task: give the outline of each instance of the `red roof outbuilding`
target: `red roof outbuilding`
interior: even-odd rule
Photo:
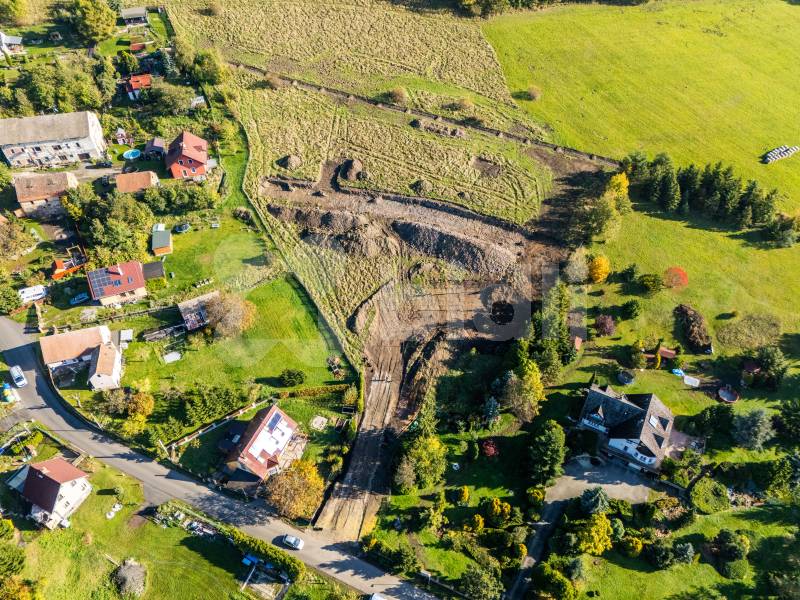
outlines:
[[[187,131],[183,131],[169,146],[165,159],[166,167],[175,179],[193,178],[205,175],[208,158],[208,143],[203,139]]]

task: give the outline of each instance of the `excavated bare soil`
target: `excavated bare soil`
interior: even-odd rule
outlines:
[[[303,241],[347,253],[374,256],[381,254],[437,258],[472,274],[468,281],[430,283],[423,288],[412,284],[412,272],[384,285],[360,306],[348,320],[348,328],[366,340],[364,348],[366,387],[365,409],[347,472],[333,488],[314,525],[330,532],[335,540],[357,541],[372,524],[389,484],[388,432],[401,433],[412,420],[430,381],[434,381],[454,351],[463,344],[507,340],[522,334],[530,316],[531,300],[539,295],[542,286],[566,255],[566,251],[551,234],[558,226],[551,220],[549,229],[523,228],[430,199],[402,197],[370,192],[342,192],[335,183],[342,162],[324,164],[319,183],[262,180],[259,193],[269,199],[269,212],[278,219],[297,225]]]

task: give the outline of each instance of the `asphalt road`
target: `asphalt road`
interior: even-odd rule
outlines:
[[[269,511],[263,502],[243,503],[207,487],[179,472],[164,466],[90,428],[66,409],[50,387],[40,370],[35,339],[25,334],[22,326],[8,319],[0,317],[0,348],[8,364],[21,366],[29,382],[28,386],[19,390],[21,401],[5,424],[31,419],[38,421],[78,449],[131,476],[142,482],[146,499],[154,504],[177,498],[188,503],[217,519],[234,525],[251,535],[273,543],[285,533],[292,533],[304,539],[306,545],[301,552],[293,552],[305,563],[364,593],[379,593],[387,598],[427,600],[434,597],[411,585],[350,554],[353,544],[333,542],[324,532],[295,530],[284,522],[269,516]]]

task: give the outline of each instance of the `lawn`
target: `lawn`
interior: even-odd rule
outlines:
[[[800,143],[800,125],[793,110],[800,100],[800,89],[795,83],[800,75],[800,7],[783,0],[668,0],[629,7],[571,4],[538,12],[521,12],[500,16],[485,23],[482,30],[495,49],[513,95],[530,115],[552,127],[557,142],[594,152],[621,157],[636,149],[653,154],[665,150],[681,163],[726,161],[735,165],[743,176],[757,179],[766,187],[778,187],[789,195],[784,207],[797,208],[800,182],[799,157],[768,166],[759,163],[762,154],[773,147]],[[538,102],[523,99],[530,85],[537,85],[544,93]]]
[[[290,398],[282,399],[278,402],[279,407],[290,417],[298,423],[301,432],[308,436],[308,441],[303,454],[303,459],[310,460],[316,463],[322,468],[322,455],[326,448],[342,442],[341,435],[334,428],[335,421],[343,415],[339,410],[341,403],[341,394],[332,394],[327,396]],[[218,443],[224,438],[230,425],[226,425],[200,437],[198,447],[186,447],[180,459],[180,463],[195,473],[204,474],[213,473],[222,457],[217,448]],[[328,418],[328,426],[322,431],[316,431],[310,428],[310,421],[318,415]],[[256,409],[240,416],[237,420],[247,424],[260,409]]]
[[[146,566],[148,582],[143,599],[198,600],[208,598],[246,598],[237,592],[239,585],[235,576],[241,572],[240,554],[224,539],[209,540],[192,536],[179,528],[162,528],[136,515],[143,502],[142,490],[138,482],[96,461],[91,461],[93,492],[73,517],[71,529],[25,533],[27,561],[23,576],[41,580],[43,597],[52,600],[117,599],[118,595],[109,577],[114,567],[111,560],[120,562],[131,556]],[[111,521],[104,515],[117,500],[114,490],[118,485],[124,490],[123,508]]]
[[[160,387],[190,385],[201,383],[220,385],[242,385],[246,380],[273,386],[278,385],[278,375],[286,368],[302,369],[307,375],[305,385],[314,386],[335,382],[326,365],[326,357],[338,353],[335,342],[310,302],[291,278],[283,277],[266,283],[247,293],[245,297],[257,306],[257,314],[254,326],[237,338],[203,345],[196,349],[183,348],[184,356],[179,362],[168,365],[161,360],[160,355],[164,348],[162,343],[135,342],[129,347],[126,357],[127,364],[124,382],[130,383],[149,378],[154,390]]]
[[[166,286],[160,288],[150,287],[149,292],[152,297],[160,299],[176,296],[179,300],[224,287],[236,290],[255,285],[277,271],[266,249],[263,238],[234,218],[213,213],[194,213],[187,217],[168,217],[161,220],[170,228],[178,223],[188,222],[193,226],[190,232],[183,234],[173,234],[173,253],[164,259],[165,272],[167,273]],[[84,275],[79,272],[76,276],[58,282],[52,290],[52,303],[43,307],[43,314],[48,324],[78,323],[81,312],[87,309],[88,304],[72,307],[68,303],[69,298],[82,291],[88,291]],[[100,315],[115,310],[92,306]],[[216,229],[211,227],[211,222],[218,222],[220,226]],[[210,280],[203,285],[194,286],[203,280]],[[130,310],[142,309],[140,305],[130,307]],[[153,256],[152,261],[158,260]]]
[[[765,591],[760,587],[758,578],[769,570],[771,562],[770,553],[775,549],[776,537],[785,535],[796,528],[797,514],[788,508],[777,506],[768,506],[754,509],[698,517],[697,522],[673,534],[676,541],[691,541],[695,547],[699,548],[703,535],[713,537],[722,528],[751,530],[756,537],[749,558],[755,573],[743,581],[732,581],[721,576],[712,565],[701,559],[699,563],[687,565],[678,565],[666,570],[657,571],[642,559],[632,559],[613,551],[599,558],[585,557],[586,579],[581,585],[584,598],[592,597],[611,598],[615,600],[629,600],[688,597],[704,598],[702,588],[714,589],[730,600],[755,597],[765,597]]]
[[[649,297],[612,277],[608,283],[590,286],[582,293],[573,294],[573,305],[586,308],[590,328],[596,314],[605,313],[619,317],[621,304],[632,299],[641,300],[642,314],[633,320],[619,320],[614,336],[595,339],[587,348],[580,361],[565,373],[564,381],[551,391],[545,411],[557,418],[576,411],[579,404],[576,394],[595,375],[599,384],[609,383],[619,388],[616,377],[621,365],[627,365],[627,347],[638,339],[646,340],[651,349],[660,339],[667,348],[686,343],[674,324],[673,309],[680,303],[690,304],[704,315],[714,342],[715,356],[686,354],[686,372],[710,380],[739,385],[741,356],[749,350],[733,343],[742,344],[746,337],[732,338],[724,334],[746,323],[747,315],[773,315],[780,321],[782,334],[768,342],[778,342],[788,356],[791,367],[786,380],[778,393],[762,389],[745,389],[734,411],[746,412],[758,407],[777,410],[782,400],[792,397],[800,375],[800,317],[793,301],[800,291],[800,280],[785,275],[800,269],[800,254],[791,249],[764,248],[749,236],[708,229],[709,223],[697,221],[688,223],[647,212],[647,206],[638,205],[636,211],[624,217],[618,234],[607,243],[594,245],[593,251],[609,256],[613,270],[621,270],[635,262],[642,273],[663,273],[670,266],[678,265],[688,273],[689,285],[681,290],[665,290]],[[682,379],[671,374],[669,361],[664,361],[662,369],[638,372],[636,383],[625,391],[656,393],[676,415],[679,429],[685,416],[691,416],[716,403],[715,399],[682,383]],[[770,460],[776,456],[774,445],[763,452],[754,452],[732,447],[729,440],[707,454],[714,461]]]
[[[604,347],[622,342],[631,343],[637,338],[663,339],[667,346],[684,341],[674,325],[673,308],[680,303],[690,304],[704,315],[714,340],[715,354],[711,371],[730,383],[738,383],[738,362],[729,358],[740,356],[747,348],[724,344],[721,334],[750,315],[773,315],[780,321],[782,333],[777,340],[793,362],[800,358],[800,317],[794,300],[800,293],[800,279],[786,276],[800,269],[800,253],[793,249],[764,248],[747,235],[709,230],[707,222],[686,223],[638,210],[624,218],[618,236],[608,243],[596,246],[594,250],[608,255],[614,269],[620,270],[635,262],[642,273],[663,273],[669,266],[681,266],[689,276],[689,283],[686,289],[661,291],[652,297],[642,297],[619,282],[595,286],[587,295],[575,297],[577,301],[585,300],[586,305],[614,315],[622,302],[638,297],[643,303],[643,313],[635,320],[622,322],[612,338],[603,339],[598,343]],[[742,404],[774,406],[776,401],[790,396],[800,376],[799,364],[795,364],[781,391],[777,394],[759,390],[746,390]],[[689,357],[697,363],[709,357]]]

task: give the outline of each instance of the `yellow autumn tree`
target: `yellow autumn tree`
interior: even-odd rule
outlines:
[[[324,486],[324,482],[314,462],[303,460],[297,460],[287,469],[269,478],[266,485],[267,501],[274,506],[277,511],[284,516],[291,519],[302,518],[311,518],[322,500]]]
[[[603,513],[598,513],[591,516],[586,522],[584,526],[578,532],[578,547],[580,551],[592,555],[599,556],[604,552],[612,548],[612,529],[611,524],[607,516]]]
[[[594,283],[600,283],[605,282],[611,272],[611,266],[610,261],[605,255],[596,255],[591,261],[589,265],[589,274],[590,280]]]
[[[632,209],[629,193],[629,180],[626,172],[621,172],[612,176],[609,181],[606,188],[606,192],[613,201],[616,209],[620,214],[628,214]]]

